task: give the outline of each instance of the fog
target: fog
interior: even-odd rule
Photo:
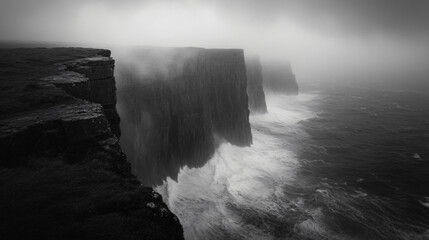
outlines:
[[[312,80],[333,80],[380,79],[407,80],[411,76],[416,79],[427,80],[429,65],[429,1],[421,0],[408,1],[394,0],[272,0],[266,1],[248,0],[229,1],[165,0],[149,1],[127,0],[119,1],[107,0],[103,1],[89,0],[0,0],[0,40],[17,41],[59,42],[64,45],[102,47],[109,47],[119,45],[129,45],[220,48],[243,48],[247,53],[260,55],[262,60],[289,60],[299,81]]]

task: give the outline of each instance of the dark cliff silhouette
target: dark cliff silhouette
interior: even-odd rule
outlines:
[[[243,50],[235,50],[188,48],[144,48],[133,50],[132,64],[119,65],[117,73],[120,111],[122,135],[121,144],[133,165],[136,173],[144,184],[154,185],[159,184],[168,176],[175,179],[181,167],[185,166],[194,167],[202,166],[214,152],[216,145],[222,141],[226,141],[239,146],[248,146],[252,143],[252,139],[249,121],[248,98],[246,92],[246,71]]]
[[[115,106],[116,102],[115,81],[113,77],[114,63],[109,50],[71,48],[0,49],[0,87],[2,91],[0,102],[2,106],[0,117],[0,193],[0,232],[2,239],[134,239],[142,238],[155,239],[183,239],[183,230],[176,216],[170,212],[159,194],[149,187],[144,187],[131,172],[131,168],[118,143],[119,132],[119,120]]]

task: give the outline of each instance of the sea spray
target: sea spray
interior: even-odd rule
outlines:
[[[305,133],[298,129],[299,122],[315,116],[303,105],[317,97],[313,95],[303,94],[298,97],[288,97],[281,95],[267,97],[269,110],[269,114],[250,116],[254,141],[253,146],[241,148],[227,143],[221,144],[211,159],[201,168],[192,168],[185,167],[180,171],[177,182],[169,178],[162,185],[157,187],[157,191],[161,193],[172,211],[178,216],[184,228],[186,239],[222,239],[226,238],[239,239],[273,239],[272,234],[268,234],[268,229],[264,225],[270,218],[280,222],[289,218],[284,213],[290,211],[300,211],[303,201],[298,197],[288,199],[284,194],[282,187],[295,181],[295,171],[300,166],[292,150],[292,145],[287,142],[288,137]]]

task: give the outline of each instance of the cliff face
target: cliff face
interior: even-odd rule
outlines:
[[[247,81],[247,92],[249,100],[248,102],[251,112],[258,113],[267,113],[267,106],[265,100],[265,96],[263,88],[263,84],[262,67],[258,56],[247,56],[246,59]]]
[[[192,167],[202,166],[213,153],[216,146],[222,139],[239,146],[249,146],[252,140],[248,118],[249,112],[247,103],[245,62],[242,50],[211,50],[192,48],[169,49],[165,48],[147,48],[133,51],[134,66],[127,64],[118,67],[117,76],[120,82],[118,99],[123,133],[121,144],[132,162],[137,174],[144,184],[154,185],[159,184],[168,176],[173,178],[177,177],[179,169],[185,165]]]
[[[118,143],[119,133],[119,119],[116,108],[115,80],[113,76],[114,62],[108,50],[67,48],[49,49],[0,49],[0,86],[2,93],[0,100],[2,107],[0,118],[0,147],[2,154],[0,165],[0,230],[5,239],[134,239],[138,238],[161,239],[183,239],[183,231],[177,218],[169,211],[159,195],[150,188],[144,188],[132,173],[130,166]]]
[[[264,81],[264,89],[274,92],[287,94],[288,95],[298,95],[299,90],[295,75],[292,71],[290,63],[267,62],[269,63],[264,63],[263,75]]]

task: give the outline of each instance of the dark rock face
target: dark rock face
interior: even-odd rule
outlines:
[[[183,239],[183,230],[176,216],[170,212],[160,196],[150,188],[143,187],[131,172],[131,168],[118,143],[119,131],[119,119],[116,109],[115,81],[113,77],[114,62],[108,50],[66,48],[48,49],[0,49],[0,87],[3,93],[0,99],[2,106],[0,118],[0,147],[2,155],[0,162],[0,232],[4,239],[152,239]]]
[[[117,73],[118,84],[118,101],[121,118],[121,128],[123,132],[121,144],[129,157],[139,178],[143,183],[152,185],[159,184],[168,176],[176,178],[180,167],[186,165],[190,167],[202,166],[213,153],[216,145],[222,139],[238,146],[247,146],[251,144],[252,139],[248,117],[249,113],[246,89],[246,76],[243,50],[211,50],[192,48],[146,48],[133,51],[133,64],[119,65]]]
[[[299,90],[295,75],[292,71],[290,63],[284,63],[273,62],[264,64],[263,76],[264,80],[264,89],[274,92],[279,93],[290,95],[298,95]]]
[[[101,56],[80,59],[64,63],[63,65],[58,64],[60,69],[63,70],[58,74],[44,78],[43,80],[56,86],[62,89],[72,96],[100,104],[103,106],[104,112],[110,124],[112,132],[119,137],[120,136],[119,117],[116,111],[116,91],[114,75],[114,60],[110,58],[110,54],[107,50],[100,53],[108,56]]]
[[[263,88],[263,84],[262,67],[258,56],[248,56],[246,58],[247,88],[247,92],[249,100],[249,108],[251,112],[256,113],[267,113],[267,106],[265,100],[265,96]]]

